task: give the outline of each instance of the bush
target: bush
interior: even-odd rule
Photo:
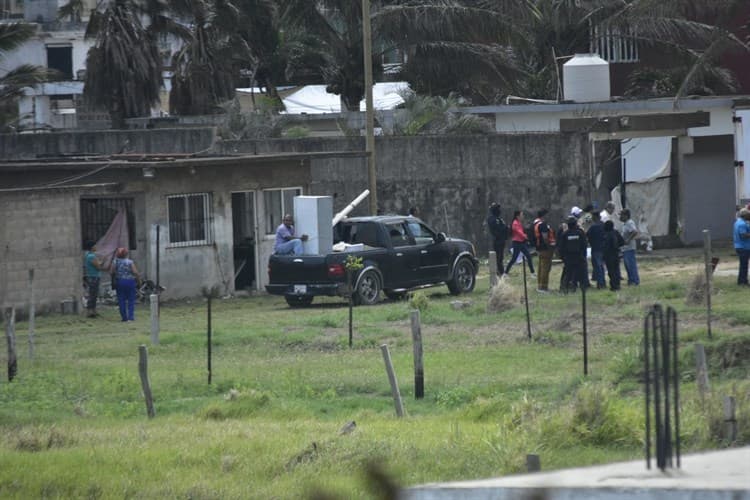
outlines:
[[[687,305],[701,305],[705,300],[705,272],[698,272],[693,278],[687,289],[686,301]]]
[[[728,393],[721,394],[717,390],[706,400],[705,407],[708,431],[712,443],[718,442],[725,446],[733,445],[740,446],[750,444],[750,412],[747,411],[750,406],[750,383],[736,384]],[[735,401],[735,415],[737,430],[737,435],[734,443],[729,442],[726,433],[726,423],[724,419],[723,407],[725,395],[730,395],[734,397]]]
[[[520,291],[514,287],[506,280],[500,280],[497,284],[490,289],[487,307],[487,312],[503,312],[514,308],[522,302]]]
[[[225,398],[225,401],[211,403],[199,411],[199,416],[205,419],[219,420],[243,418],[254,414],[259,410],[265,407],[270,403],[271,399],[268,394],[254,390],[244,393],[235,390],[230,392],[230,396]]]
[[[616,397],[608,387],[600,384],[584,384],[577,392],[573,402],[572,432],[576,434],[585,443],[608,446],[615,445],[636,447],[641,444],[641,431],[644,420],[643,416],[628,403]]]
[[[410,309],[418,309],[421,313],[427,310],[429,306],[429,299],[425,293],[420,291],[412,293],[408,301]]]
[[[475,399],[475,395],[470,391],[464,388],[459,387],[445,391],[442,391],[437,394],[435,398],[438,405],[450,408],[455,408],[470,403]]]
[[[304,126],[295,125],[287,128],[282,133],[283,137],[290,138],[302,138],[310,136],[310,129]]]
[[[76,440],[72,437],[62,433],[54,427],[48,429],[38,428],[27,429],[21,432],[16,441],[15,445],[15,449],[19,451],[38,452],[55,448],[62,448],[75,444]]]
[[[306,324],[311,327],[330,328],[338,328],[341,326],[343,318],[338,318],[332,315],[322,315],[320,316],[313,317],[307,320]]]

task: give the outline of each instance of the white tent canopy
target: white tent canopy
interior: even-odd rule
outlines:
[[[341,109],[339,95],[327,93],[325,85],[307,85],[283,99],[287,114],[306,114],[339,113]],[[376,110],[387,110],[392,109],[404,102],[399,92],[410,89],[407,82],[384,82],[373,84],[373,105]],[[364,98],[360,103],[360,111],[366,111]]]

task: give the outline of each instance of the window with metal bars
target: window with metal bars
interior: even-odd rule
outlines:
[[[193,194],[168,195],[169,246],[178,247],[212,244],[212,237],[211,224],[212,220],[211,199],[210,193],[197,193]]]
[[[133,209],[133,198],[82,198],[80,202],[81,224],[81,245],[83,250],[86,241],[90,240],[96,242],[104,236],[117,214],[121,210],[125,210],[127,218],[129,246],[131,250],[136,249],[135,226],[135,219]]]
[[[297,187],[293,188],[271,189],[263,190],[263,195],[265,214],[265,231],[267,235],[275,234],[277,228],[281,223],[282,219],[285,214],[293,214],[294,206],[293,201],[294,197],[302,194],[302,188]]]
[[[615,26],[594,26],[591,32],[591,38],[590,49],[592,53],[596,53],[603,59],[611,63],[634,63],[639,61],[639,50],[634,29]]]

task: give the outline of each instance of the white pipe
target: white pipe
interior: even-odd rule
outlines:
[[[334,226],[340,221],[358,205],[364,198],[368,196],[370,192],[369,189],[366,189],[358,196],[346,207],[341,211],[335,215],[332,221],[332,226]]]

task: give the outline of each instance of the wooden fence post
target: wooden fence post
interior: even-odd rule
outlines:
[[[12,307],[6,307],[4,313],[6,338],[8,354],[7,365],[8,380],[9,382],[13,380],[17,374],[18,367],[17,364],[16,345],[15,336],[15,309]]]
[[[149,296],[150,304],[150,316],[151,324],[150,333],[151,341],[153,345],[159,345],[159,335],[160,331],[159,318],[159,296],[156,294],[152,294]]]
[[[723,400],[723,410],[725,426],[725,436],[729,444],[733,444],[736,440],[738,431],[735,410],[736,412],[736,401],[734,397],[729,396],[725,396]]]
[[[711,252],[712,254],[711,245],[711,239],[710,230],[703,230],[704,250],[705,280],[705,290],[707,314],[707,330],[708,338],[712,338],[711,309],[711,289],[712,273]]]
[[[29,299],[29,334],[28,338],[29,352],[29,356],[32,360],[34,357],[34,346],[35,324],[35,299],[34,276],[34,270],[33,268],[29,270],[30,301]]]
[[[423,359],[423,354],[421,330],[421,325],[420,312],[418,309],[411,312],[411,329],[413,341],[415,380],[415,399],[422,399],[424,396],[424,382]]]
[[[212,318],[211,314],[212,310],[212,296],[207,297],[207,364],[208,384],[211,385],[212,379]]]
[[[219,297],[219,289],[217,285],[212,287],[202,287],[202,295],[207,298],[207,355],[208,385],[211,385],[212,381],[212,299]]]
[[[381,345],[381,350],[385,364],[387,373],[393,396],[397,417],[404,417],[404,411],[402,401],[398,384],[388,348],[386,344]]]
[[[489,258],[488,262],[489,266],[489,275],[490,273],[489,282],[490,288],[496,286],[498,282],[496,252],[494,251],[489,251]]]
[[[150,384],[148,376],[148,355],[146,345],[140,345],[138,349],[139,351],[139,363],[138,367],[141,383],[146,405],[148,418],[152,418],[155,416],[155,412]]]
[[[695,346],[696,381],[701,399],[703,401],[705,397],[706,393],[710,391],[710,386],[707,368],[706,357],[704,346],[700,343],[696,343]]]

